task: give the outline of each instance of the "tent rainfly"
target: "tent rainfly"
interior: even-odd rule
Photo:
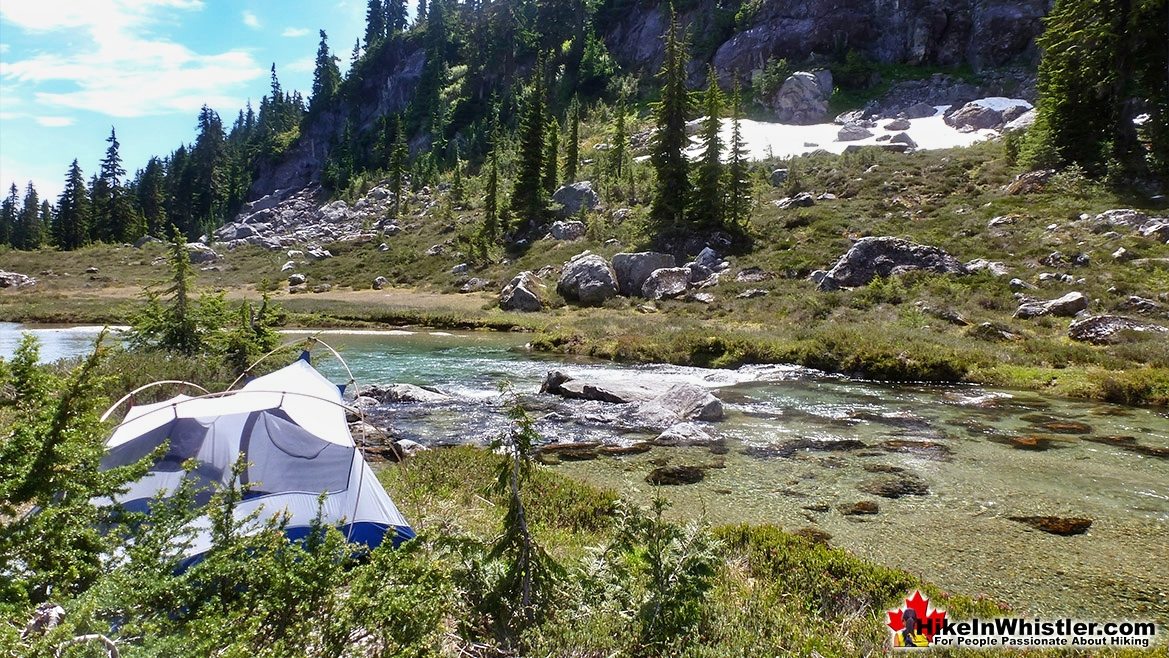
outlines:
[[[289,515],[285,533],[293,540],[306,536],[318,512],[322,493],[324,522],[337,526],[350,541],[376,547],[388,538],[395,546],[415,535],[375,476],[355,444],[347,424],[340,389],[309,365],[307,351],[299,361],[249,382],[238,391],[194,397],[181,395],[159,403],[132,407],[107,442],[107,451],[101,463],[103,470],[135,463],[167,441],[167,452],[116,501],[131,510],[146,511],[154,498],[175,491],[184,479],[198,480],[196,504],[205,504],[215,488],[230,485],[233,465],[242,453],[248,464],[239,481],[248,488],[234,515],[242,520],[256,512],[258,523],[282,513]],[[203,516],[195,522],[196,534],[186,556],[187,564],[198,560],[211,547],[209,520]],[[183,464],[193,458],[197,468],[185,472]]]

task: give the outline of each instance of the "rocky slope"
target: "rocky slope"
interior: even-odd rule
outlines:
[[[1042,32],[1042,18],[1050,8],[1051,0],[839,0],[831,3],[808,0],[770,0],[748,4],[731,20],[721,0],[693,0],[675,5],[692,41],[691,84],[697,88],[704,79],[707,64],[713,65],[725,83],[735,74],[748,81],[770,61],[782,58],[809,69],[828,65],[829,57],[853,50],[869,61],[945,67],[967,66],[976,71],[1017,64],[1029,69],[1038,61],[1034,40]],[[250,190],[249,199],[286,198],[319,181],[332,139],[348,121],[358,132],[371,129],[379,117],[403,111],[416,91],[427,61],[421,38],[413,34],[380,50],[371,61],[364,62],[361,84],[346,100],[318,114],[298,141],[277,160],[261,166]],[[597,18],[598,33],[622,71],[648,78],[660,68],[663,44],[661,37],[668,23],[668,4],[654,0],[613,0],[605,4]],[[935,80],[904,91],[904,96],[936,103],[953,103],[955,80]],[[992,80],[981,96],[1014,93]],[[980,95],[962,87],[956,94],[963,102]],[[499,89],[517,71],[498,71]],[[412,145],[416,151],[426,145],[418,138]]]

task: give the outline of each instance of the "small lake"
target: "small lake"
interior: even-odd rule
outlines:
[[[1169,624],[1169,431],[1169,414],[1163,409],[1136,408],[967,386],[880,385],[788,366],[748,366],[730,371],[659,365],[626,365],[537,354],[525,349],[526,334],[419,331],[316,332],[344,355],[359,385],[400,382],[432,387],[450,396],[448,403],[387,405],[372,416],[375,424],[391,427],[393,436],[427,444],[484,443],[506,427],[498,384],[506,379],[530,403],[543,437],[553,441],[595,441],[625,445],[657,436],[614,421],[613,404],[569,401],[535,394],[549,369],[599,381],[684,382],[706,387],[726,404],[726,420],[700,424],[718,443],[700,447],[656,447],[642,454],[563,462],[553,468],[618,491],[625,497],[645,503],[654,493],[644,476],[661,464],[707,466],[705,479],[697,484],[662,488],[677,515],[703,515],[712,523],[773,523],[789,529],[816,528],[832,535],[830,543],[881,563],[908,570],[953,591],[991,596],[1027,613],[1097,619],[1150,619]],[[98,328],[34,328],[46,359],[74,356],[89,350]],[[1064,537],[1038,531],[1007,517],[1050,515],[1090,518],[1094,522],[1086,534]],[[861,491],[891,473],[926,483],[929,494],[886,498]],[[19,340],[21,326],[0,323],[0,356],[9,357]],[[340,383],[346,379],[343,367],[320,348],[313,353],[319,368]],[[880,513],[863,516],[844,515],[838,508],[860,501],[877,501]]]

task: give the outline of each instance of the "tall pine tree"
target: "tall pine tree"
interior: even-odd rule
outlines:
[[[703,97],[703,109],[705,116],[701,123],[700,134],[703,150],[698,163],[690,212],[691,224],[706,227],[717,227],[723,224],[725,207],[724,180],[724,166],[721,160],[724,145],[720,136],[723,101],[718,85],[715,71],[712,65],[709,69],[708,85]]]
[[[544,164],[543,183],[545,193],[550,197],[557,190],[559,175],[559,125],[555,119],[550,119],[546,129]]]
[[[16,227],[19,210],[18,201],[18,189],[14,182],[10,186],[9,194],[0,202],[0,244],[9,244],[15,246],[13,236],[16,232]]]
[[[386,7],[381,0],[368,0],[366,16],[365,43],[366,50],[370,51],[384,39],[387,33],[387,22]]]
[[[328,45],[326,33],[323,29],[319,31],[320,39],[315,62],[312,95],[310,102],[310,113],[318,113],[329,106],[341,82],[341,76],[336,57],[331,52]]]
[[[650,220],[660,234],[678,234],[685,228],[685,213],[689,196],[688,164],[684,151],[689,143],[685,129],[686,119],[690,108],[685,82],[686,47],[676,17],[672,15],[666,35],[663,64],[658,77],[661,82],[661,95],[653,110],[657,130],[651,145],[650,161],[656,174],[656,180],[650,208]]]
[[[548,202],[543,182],[546,117],[542,64],[538,64],[534,73],[532,84],[526,98],[520,122],[520,137],[519,160],[510,205],[511,212],[528,228],[542,224]]]
[[[731,103],[731,115],[732,129],[727,170],[727,203],[726,210],[728,223],[734,226],[745,227],[749,221],[751,201],[750,181],[748,174],[748,151],[741,132],[742,107],[741,92],[737,75],[733,87]]]
[[[483,237],[488,244],[494,244],[499,238],[503,231],[500,220],[498,195],[499,191],[499,169],[498,142],[497,135],[493,135],[492,146],[489,157],[487,179],[485,186]]]
[[[409,156],[409,147],[406,141],[405,130],[401,116],[397,114],[394,119],[394,140],[390,151],[389,170],[391,183],[393,187],[394,199],[391,211],[394,219],[400,218],[404,210],[406,187],[406,174]]]
[[[615,114],[613,143],[610,152],[610,169],[615,178],[620,180],[626,163],[628,144],[628,140],[626,128],[626,118],[627,110],[625,97],[623,93],[618,101]]]
[[[17,218],[15,229],[13,233],[12,244],[15,249],[32,250],[40,247],[43,240],[40,217],[40,199],[31,180],[27,185],[22,208]]]
[[[569,108],[569,125],[568,140],[565,150],[565,170],[564,177],[566,185],[577,181],[577,171],[579,159],[579,140],[580,116],[581,112],[579,99],[574,97]]]
[[[58,200],[57,209],[53,230],[55,243],[61,250],[72,250],[84,246],[89,241],[90,200],[83,174],[75,158],[68,171],[65,186]]]

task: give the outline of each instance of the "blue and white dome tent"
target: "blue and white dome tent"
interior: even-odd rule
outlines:
[[[279,514],[287,514],[286,535],[293,540],[307,535],[320,509],[324,522],[336,526],[350,541],[374,548],[388,539],[396,546],[415,534],[377,479],[350,432],[342,395],[344,386],[334,385],[310,365],[307,351],[293,364],[247,382],[241,389],[194,396],[180,395],[162,402],[131,407],[108,440],[101,467],[107,469],[135,463],[167,442],[167,453],[152,465],[146,476],[130,485],[129,490],[115,501],[132,511],[148,511],[149,504],[162,492],[174,492],[185,478],[199,480],[196,504],[205,504],[215,489],[230,485],[233,466],[242,453],[248,464],[238,483],[247,489],[234,514],[242,521],[255,513],[257,525]],[[186,556],[187,564],[198,560],[211,546],[209,521],[205,516],[194,521],[195,536]],[[197,467],[187,472],[182,465],[193,458]],[[129,395],[105,413],[111,414]]]

